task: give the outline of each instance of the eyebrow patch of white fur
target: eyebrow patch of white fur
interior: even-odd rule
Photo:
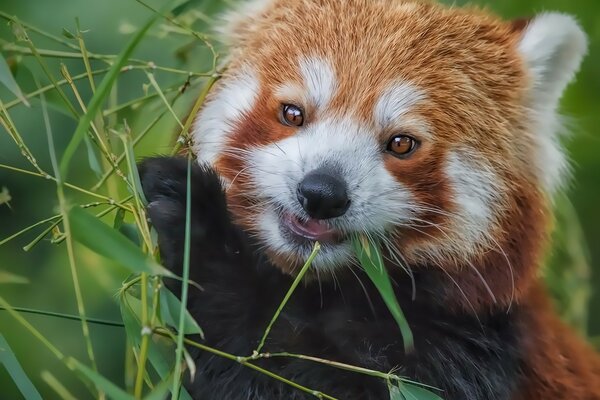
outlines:
[[[249,68],[244,68],[235,76],[223,81],[223,85],[203,107],[194,123],[192,134],[194,142],[194,150],[200,162],[214,163],[221,152],[227,138],[232,132],[235,125],[243,115],[251,110],[255,103],[259,88],[259,81],[254,71]]]
[[[301,59],[299,63],[305,89],[307,91],[308,99],[316,108],[325,108],[333,96],[337,86],[337,80],[332,65],[326,60],[319,57],[307,57]]]
[[[493,226],[495,211],[502,207],[502,201],[500,197],[501,189],[499,179],[491,168],[480,162],[475,163],[466,151],[450,154],[445,169],[446,173],[451,185],[453,195],[452,198],[458,210],[454,213],[459,217],[454,222],[460,231],[460,237],[469,248],[484,244]]]
[[[411,108],[426,98],[425,93],[412,84],[407,82],[400,82],[386,88],[380,96],[375,106],[374,115],[376,121],[380,127],[388,127],[396,122],[400,118],[408,113]]]

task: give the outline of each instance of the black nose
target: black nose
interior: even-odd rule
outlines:
[[[341,216],[346,212],[351,202],[348,197],[346,183],[337,173],[326,168],[319,168],[307,174],[299,184],[297,190],[297,198],[301,205],[311,218],[320,219],[327,219]]]

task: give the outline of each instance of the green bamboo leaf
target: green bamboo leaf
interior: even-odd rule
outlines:
[[[118,230],[120,230],[123,225],[124,220],[125,216],[125,209],[121,208],[119,208],[116,213],[115,218],[113,224],[113,229]]]
[[[90,124],[93,120],[110,92],[122,68],[126,63],[129,57],[145,35],[148,30],[160,16],[160,13],[155,13],[137,33],[131,40],[126,47],[115,60],[110,69],[102,80],[87,107],[87,112],[83,115],[78,124],[74,134],[64,152],[60,165],[60,176],[66,180],[68,173],[68,168],[74,154],[89,128]],[[166,5],[171,3],[167,1]]]
[[[362,235],[361,237],[354,237],[352,241],[355,253],[361,265],[378,290],[389,310],[399,326],[402,335],[405,348],[408,351],[412,350],[414,343],[412,332],[400,307],[397,300],[389,277],[382,258],[379,248]]]
[[[46,370],[41,372],[41,377],[48,386],[53,389],[55,393],[59,396],[61,400],[77,400],[77,398],[71,394],[67,388],[56,378],[53,374]]]
[[[120,134],[119,136],[123,143],[128,169],[129,179],[133,186],[134,195],[140,198],[143,204],[148,204],[144,194],[138,169],[135,161],[135,157],[133,145],[130,135],[126,134]]]
[[[160,301],[161,315],[165,324],[175,328],[178,326],[178,322],[180,318],[180,311],[182,306],[180,300],[170,291],[163,286],[160,290]],[[182,333],[187,335],[190,334],[198,334],[204,339],[204,333],[198,324],[187,309],[184,318],[184,329]]]
[[[157,342],[153,336],[153,340],[149,341],[148,354],[148,359],[150,363],[162,380],[166,380],[172,377],[172,367],[175,362],[172,342]],[[138,299],[127,294],[121,302],[121,312],[127,335],[132,344],[136,346],[140,346],[141,340],[141,333],[142,327],[140,322],[136,315],[136,311],[141,311],[141,304]],[[180,400],[191,400],[189,393],[182,387],[179,396]]]
[[[18,361],[18,360],[5,339],[1,333],[0,335],[0,364],[3,365],[13,380],[13,381],[19,390],[23,395],[25,399],[32,400],[43,400],[39,393],[26,374]]]
[[[62,35],[68,39],[76,39],[75,35],[68,30],[68,29],[63,27],[62,30]]]
[[[404,399],[409,400],[442,400],[442,398],[430,391],[418,386],[406,383],[401,383],[399,387],[399,391],[403,394]]]
[[[158,384],[154,388],[143,400],[163,400],[167,399],[167,395],[168,395],[173,378],[172,373],[168,378],[163,380]]]
[[[103,172],[94,147],[91,140],[88,136],[84,136],[84,141],[87,152],[88,158],[88,163],[91,169],[95,174],[98,178],[102,178]]]
[[[406,400],[402,393],[401,392],[398,386],[388,383],[389,394],[390,400]]]
[[[10,68],[3,55],[0,52],[0,82],[20,100],[24,104],[29,107],[29,103],[24,96],[14,77],[11,72]]]
[[[77,371],[84,377],[95,385],[97,389],[107,394],[112,400],[132,400],[135,398],[98,373],[72,358],[68,358],[67,361],[67,365],[71,368]]]
[[[116,261],[134,273],[148,273],[152,275],[160,275],[164,276],[175,277],[175,275],[157,263],[148,256],[142,253],[140,249],[124,236],[99,220],[86,212],[79,207],[73,207],[69,212],[69,220],[71,224],[72,233],[75,240],[97,253],[105,257]]]
[[[26,284],[30,282],[27,278],[17,275],[4,271],[0,271],[0,284]]]

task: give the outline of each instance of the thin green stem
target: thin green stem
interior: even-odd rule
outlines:
[[[77,400],[60,381],[52,374],[48,371],[45,370],[41,372],[41,377],[47,385],[53,389],[55,393],[59,396],[61,400]]]
[[[56,88],[53,84],[49,84],[29,93],[24,95],[25,99],[29,99],[52,90]],[[4,108],[9,109],[22,103],[22,100],[18,99],[14,100],[6,103]],[[74,82],[83,79],[84,79],[89,75],[86,73],[88,72],[76,75],[71,78]],[[107,72],[110,68],[98,69],[100,70],[91,71],[91,75],[99,75]],[[55,83],[59,86],[63,86],[69,83],[66,79],[61,80]]]
[[[92,71],[89,60],[89,56],[85,44],[80,26],[79,20],[77,17],[76,19],[77,35],[76,35],[86,71],[88,75],[88,79],[92,93],[95,93],[96,88],[92,73]]]
[[[115,160],[116,156],[112,154],[100,134],[100,128],[98,128],[94,122],[89,122],[93,133],[89,135],[90,139],[96,144],[106,161],[123,181],[124,181],[126,185],[130,186],[126,176],[124,174],[119,168]],[[71,78],[70,74],[65,64],[61,64],[61,71],[66,80],[69,81],[69,84],[76,98],[81,109],[85,113],[87,113],[87,109],[82,99],[76,86]],[[98,122],[103,122],[100,118]]]
[[[20,307],[12,307],[13,310],[20,313],[23,313],[53,317],[69,320],[77,321],[81,321],[80,316],[76,315],[69,314],[49,311],[43,310]],[[86,322],[95,324],[116,327],[124,327],[124,324],[120,322],[88,317]],[[8,311],[8,309],[0,305],[0,310],[4,310]]]
[[[175,145],[172,151],[171,150],[171,155],[176,155],[180,150],[184,143],[188,142],[189,131],[193,123],[200,108],[204,102],[210,90],[216,82],[220,77],[220,75],[215,73],[208,79],[200,95],[196,101],[182,129],[179,134]]]
[[[90,196],[98,198],[115,205],[120,208],[123,208],[127,210],[131,210],[121,202],[118,202],[111,198],[89,190],[80,187],[63,181],[63,185],[68,188],[72,189]],[[38,173],[39,172],[25,170],[17,167],[9,166],[4,164],[0,164],[0,168],[6,169],[25,174],[51,180],[55,182],[59,182],[57,178],[44,172]]]
[[[183,351],[183,346],[185,319],[187,307],[189,280],[190,252],[191,218],[191,162],[192,164],[191,154],[188,155],[187,172],[186,195],[186,213],[185,228],[184,251],[182,282],[180,313],[178,324],[178,329],[176,353],[176,358],[174,376],[172,388],[173,400],[178,400],[179,394],[179,388],[181,380],[181,367]]]
[[[197,72],[168,67],[157,65],[151,61],[142,60],[129,57],[128,62],[135,63],[138,65],[127,65],[122,67],[121,72],[126,72],[134,69],[151,70],[157,70],[177,74],[201,77],[207,77],[212,75],[212,72]],[[37,53],[41,56],[48,58],[73,59],[83,59],[81,52],[68,52],[36,48]],[[35,56],[35,53],[29,48],[17,45],[8,41],[1,46],[2,51],[28,56]],[[110,64],[119,56],[114,55],[110,55],[87,53],[87,58],[91,60],[96,60],[103,61]]]
[[[158,122],[165,114],[166,110],[155,117],[139,135],[134,138],[132,145],[134,148],[145,136]],[[111,165],[101,178],[91,189],[93,191],[98,190],[114,172],[116,168]],[[115,161],[116,166],[120,165],[122,161],[126,158],[126,152],[123,152]]]
[[[27,146],[18,131],[7,110],[3,104],[0,100],[0,124],[5,128],[9,135],[20,149],[21,153],[32,166],[41,174],[45,177],[49,176],[39,165],[36,159],[31,151]]]
[[[50,81],[56,90],[65,105],[74,118],[78,120],[79,115],[75,108],[70,101],[62,89],[58,84],[58,82],[51,72],[45,61],[41,56],[31,40],[28,37],[26,42],[32,53],[38,62],[42,69],[44,73]]]
[[[140,348],[140,353],[138,359],[138,366],[134,389],[134,395],[136,399],[142,399],[145,370],[145,367],[149,345],[149,335],[145,331],[149,324],[147,298],[147,279],[148,277],[146,273],[141,273],[141,294],[142,316],[142,334]]]
[[[312,251],[312,252],[302,268],[296,277],[293,282],[272,318],[265,331],[256,349],[252,354],[259,354],[261,350],[264,346],[266,340],[274,324],[278,318],[281,312],[289,300],[291,296],[302,279],[310,267],[314,259],[317,255],[320,250],[320,244],[316,242]]]
[[[50,217],[33,224],[27,227],[0,241],[0,246],[1,246],[10,241],[21,235],[26,233],[35,228],[46,223],[51,222],[58,220],[59,220],[63,217],[60,215],[56,215],[51,217]]]
[[[42,334],[36,329],[15,310],[5,299],[0,296],[0,307],[8,312],[13,318],[30,332],[34,336],[61,361],[65,361],[65,356]]]
[[[313,396],[320,399],[337,400],[336,398],[316,390],[311,389],[258,366],[250,362],[248,358],[244,357],[240,357],[202,344],[188,339],[183,338],[184,343],[215,355],[238,363],[244,366],[255,370],[272,378]],[[153,331],[159,335],[170,338],[171,340],[176,341],[177,339],[171,332],[163,328],[158,328]]]
[[[278,353],[263,353],[250,357],[251,360],[264,358],[265,359],[277,357],[295,358],[314,362],[353,372],[389,380],[387,379],[392,379],[403,380],[403,378],[395,375],[352,365],[348,364],[306,355],[283,352]]]
[[[164,104],[172,115],[175,120],[182,129],[184,128],[184,127],[179,118],[171,106],[169,102],[166,98],[163,92],[157,82],[153,74],[149,72],[146,72],[146,76],[147,76],[151,84],[160,97]]]
[[[77,46],[60,37],[53,35],[42,30],[26,22],[19,20],[14,16],[12,16],[0,10],[0,17],[10,22],[17,23],[31,31],[32,31],[43,36],[63,45],[70,48],[77,50]]]
[[[74,248],[72,240],[70,224],[68,217],[68,207],[64,191],[64,186],[61,177],[55,150],[53,136],[45,100],[42,94],[42,112],[47,135],[51,163],[56,177],[57,195],[59,202],[59,207],[62,217],[63,225],[67,243],[67,251],[75,293],[77,303],[78,313],[81,319],[81,325],[88,355],[93,370],[97,372],[97,367],[89,330],[89,327],[87,322],[84,302],[75,261]],[[98,392],[100,397],[104,396],[101,391]]]
[[[163,11],[156,9],[142,0],[135,0],[140,4],[157,14],[174,25],[179,27],[187,31],[195,37],[204,43],[211,53],[213,59],[213,63],[212,70],[215,72],[218,58],[218,55],[214,47],[206,35],[200,33],[184,25],[175,19],[167,15],[163,14]]]

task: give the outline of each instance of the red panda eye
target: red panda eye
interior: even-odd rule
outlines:
[[[303,111],[300,107],[290,104],[283,104],[281,108],[281,112],[280,119],[283,124],[290,126],[298,127],[302,126],[304,122],[304,118]]]
[[[386,150],[396,156],[406,156],[413,152],[417,148],[418,144],[417,140],[407,135],[399,134],[401,135],[396,135],[391,138],[387,145],[387,149]]]

